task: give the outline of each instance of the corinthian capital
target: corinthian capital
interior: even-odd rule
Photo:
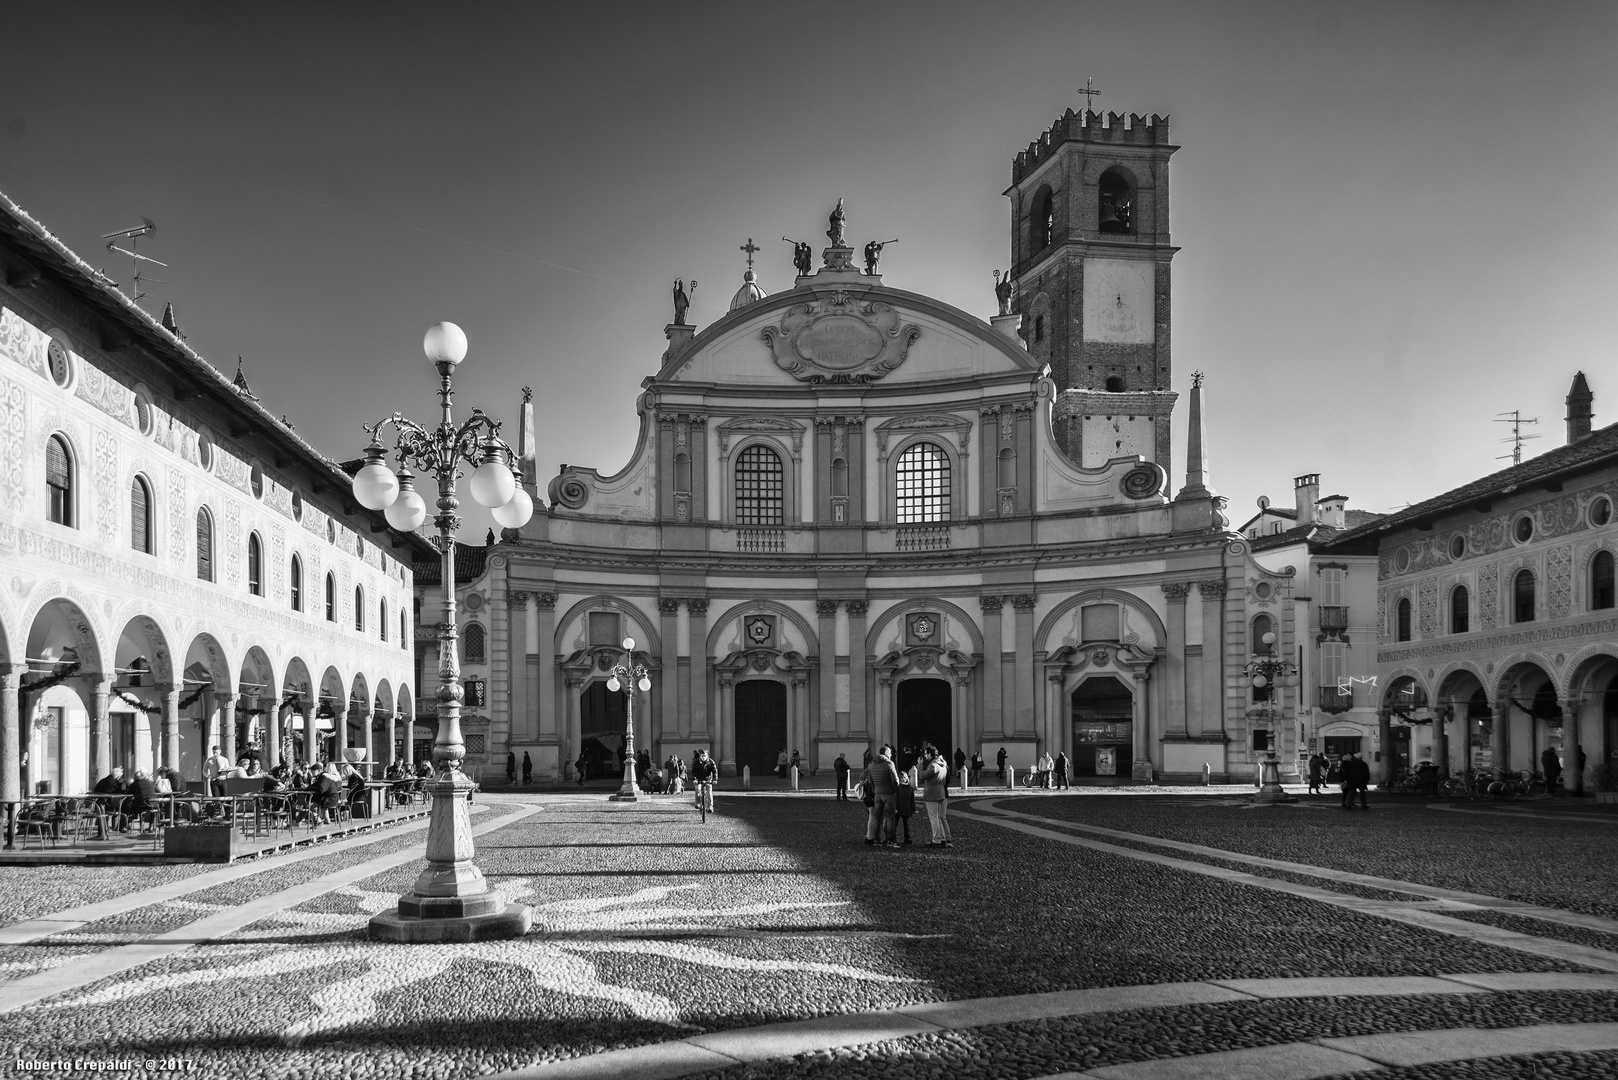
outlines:
[[[1187,582],[1168,582],[1160,585],[1169,603],[1185,603],[1192,584]]]
[[[1226,593],[1227,583],[1224,579],[1216,579],[1196,582],[1201,598],[1205,601],[1222,599]]]

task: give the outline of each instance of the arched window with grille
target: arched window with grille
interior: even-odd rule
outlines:
[[[362,587],[356,586],[354,596],[355,630],[359,632],[364,632],[364,600]]]
[[[898,460],[895,473],[896,521],[900,525],[942,522],[950,520],[951,480],[950,459],[942,448],[930,442],[918,442],[905,449]]]
[[[303,569],[300,557],[296,553],[292,555],[290,567],[290,603],[293,611],[303,611]]]
[[[325,580],[325,612],[326,620],[330,622],[336,622],[335,593],[335,577],[329,572]]]
[[[1470,614],[1469,593],[1465,585],[1458,585],[1452,591],[1450,597],[1450,627],[1451,633],[1469,633]]]
[[[143,477],[137,475],[132,482],[130,498],[131,514],[131,546],[134,551],[148,554],[152,554],[151,504],[150,489]]]
[[[1411,640],[1411,603],[1409,598],[1401,598],[1398,602],[1396,610],[1396,640],[1402,642]]]
[[[72,457],[66,439],[60,435],[51,435],[46,446],[46,482],[48,497],[48,519],[52,522],[70,527],[74,526],[73,485]]]
[[[1596,553],[1591,563],[1591,593],[1590,608],[1595,609],[1609,609],[1615,607],[1615,570],[1614,557],[1611,552],[1603,550]]]
[[[476,622],[469,622],[463,630],[462,655],[463,661],[472,662],[483,662],[485,658],[486,633],[483,624]]]
[[[399,642],[402,648],[408,648],[408,630],[406,613],[402,608],[399,612],[400,631],[399,629]]]
[[[745,448],[738,457],[735,469],[735,524],[746,527],[778,527],[784,523],[784,472],[780,457],[769,446],[754,444]]]
[[[1532,571],[1523,568],[1513,578],[1513,622],[1532,622],[1535,618],[1535,580]]]
[[[213,538],[213,519],[207,507],[201,507],[198,512],[196,522],[197,577],[201,580],[214,581]]]
[[[263,586],[262,545],[257,533],[249,534],[248,544],[247,577],[249,591],[253,595],[260,596],[264,594]]]

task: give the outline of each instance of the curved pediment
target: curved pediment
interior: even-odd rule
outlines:
[[[808,283],[731,312],[668,355],[658,382],[798,386],[905,384],[1039,371],[1039,364],[1015,341],[972,315],[930,298],[873,284],[860,284],[858,276],[838,275],[836,281]]]

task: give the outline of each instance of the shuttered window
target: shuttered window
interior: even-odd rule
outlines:
[[[295,553],[291,559],[290,576],[290,597],[292,610],[303,611],[303,570],[301,560]]]
[[[249,535],[248,552],[248,583],[250,594],[263,596],[262,555],[262,546],[257,534]]]
[[[67,526],[73,526],[72,485],[71,458],[64,438],[54,434],[48,441],[46,455],[46,482],[48,493],[48,516],[50,521]]]
[[[197,540],[197,575],[200,580],[214,581],[213,556],[213,525],[210,513],[205,507],[198,511],[196,524]]]
[[[131,546],[134,551],[151,554],[151,538],[150,495],[149,490],[143,478],[137,476],[132,482],[131,495]]]

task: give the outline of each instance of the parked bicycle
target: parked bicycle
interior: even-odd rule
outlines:
[[[1502,770],[1494,780],[1487,784],[1486,790],[1489,797],[1498,800],[1513,800],[1519,797],[1534,797],[1546,794],[1547,786],[1542,774],[1526,771]]]
[[[1488,797],[1485,789],[1489,774],[1478,772],[1470,775],[1464,774],[1452,775],[1440,785],[1440,794],[1446,798],[1457,799],[1478,799]]]

